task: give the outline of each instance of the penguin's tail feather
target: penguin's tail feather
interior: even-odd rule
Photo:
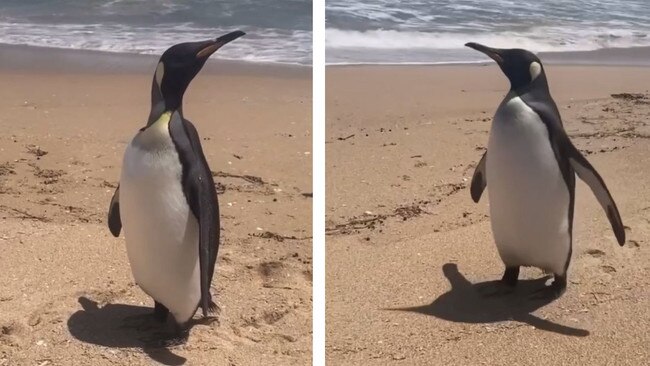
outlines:
[[[210,298],[209,303],[207,310],[202,308],[204,317],[208,317],[213,316],[211,317],[216,317],[220,314],[221,310],[219,306],[211,299]]]

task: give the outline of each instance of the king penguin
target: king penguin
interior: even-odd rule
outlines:
[[[189,335],[189,322],[200,305],[205,318],[218,308],[211,298],[210,288],[218,252],[220,229],[218,203],[211,171],[205,158],[197,131],[193,124],[183,117],[182,100],[187,87],[213,53],[226,44],[244,35],[243,31],[235,31],[213,40],[176,44],[165,51],[157,64],[151,87],[151,109],[146,126],[139,130],[125,150],[119,185],[111,201],[108,214],[108,226],[113,236],[118,237],[123,225],[126,242],[127,253],[135,281],[155,302],[153,317],[164,324],[170,313],[174,327],[173,333],[166,332],[148,342],[150,346],[171,346],[185,343]]]
[[[624,227],[616,205],[601,176],[573,144],[565,132],[558,109],[550,93],[543,65],[536,55],[524,49],[497,49],[474,43],[466,43],[468,47],[484,53],[495,61],[510,81],[511,88],[495,112],[489,136],[488,147],[476,168],[471,182],[470,191],[473,200],[477,203],[487,185],[491,225],[498,252],[505,266],[500,288],[493,294],[510,292],[516,286],[521,266],[534,266],[554,275],[552,284],[535,292],[532,298],[558,298],[566,291],[568,269],[572,252],[572,235],[575,194],[575,173],[589,186],[607,215],[618,243],[623,246],[625,239]]]

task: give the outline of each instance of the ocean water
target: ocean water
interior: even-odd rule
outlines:
[[[467,42],[473,41],[500,48],[525,48],[537,52],[587,51],[607,48],[625,48],[650,45],[650,0],[429,0],[326,0],[326,60],[328,64],[405,63],[422,64],[479,62],[486,59],[479,53],[462,46]]]
[[[221,49],[212,57],[232,60],[311,65],[312,9],[311,0],[63,0],[56,1],[41,0],[0,0],[0,43],[62,48],[96,50],[127,53],[159,54],[175,43],[213,38],[237,29],[245,31],[247,35]]]

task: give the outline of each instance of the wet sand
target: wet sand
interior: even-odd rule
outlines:
[[[105,223],[108,205],[119,178],[122,155],[128,142],[146,120],[149,108],[150,83],[157,59],[153,57],[41,49],[28,47],[0,47],[4,62],[0,70],[0,127],[3,131],[0,143],[0,240],[0,365],[149,364],[156,361],[166,364],[217,365],[275,364],[280,365],[305,365],[311,363],[311,68],[211,62],[192,84],[185,97],[184,116],[194,122],[202,138],[203,147],[218,186],[222,225],[222,239],[212,293],[222,310],[217,322],[194,324],[188,344],[166,351],[143,350],[143,339],[160,329],[144,331],[128,327],[123,318],[152,310],[152,301],[134,284],[125,251],[124,237],[112,238]]]
[[[573,255],[566,294],[554,302],[528,302],[527,295],[544,284],[544,275],[539,269],[523,269],[516,294],[498,298],[483,298],[477,288],[500,278],[504,270],[494,244],[489,222],[487,194],[477,205],[471,200],[468,187],[476,163],[484,152],[493,113],[510,85],[494,64],[468,66],[367,66],[327,67],[327,361],[334,365],[416,365],[539,364],[604,364],[639,365],[650,360],[648,327],[650,323],[650,250],[650,186],[647,179],[650,174],[650,68],[636,67],[546,65],[551,92],[559,106],[567,132],[604,178],[617,203],[627,230],[627,243],[619,248],[606,216],[588,187],[582,182],[577,184]]]

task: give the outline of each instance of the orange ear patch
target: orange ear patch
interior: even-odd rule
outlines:
[[[215,43],[208,46],[199,51],[196,56],[198,58],[209,56],[212,54],[222,46],[223,45],[219,43]]]

